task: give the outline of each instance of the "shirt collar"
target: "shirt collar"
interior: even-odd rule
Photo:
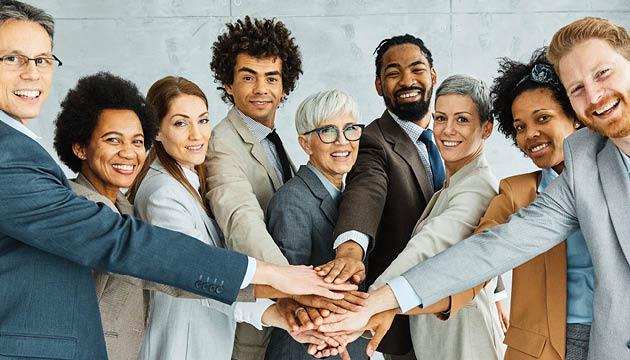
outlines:
[[[12,118],[7,114],[5,112],[0,110],[0,120],[9,126],[27,136],[38,143],[42,138],[29,129],[20,122]]]
[[[239,109],[235,107],[236,111],[243,120],[248,128],[252,133],[259,143],[268,136],[275,128],[271,129],[265,126],[254,120],[250,117],[242,113]]]
[[[409,121],[402,120],[392,112],[388,109],[387,111],[393,119],[403,130],[411,139],[413,143],[416,143],[425,129],[413,122]]]
[[[538,191],[539,193],[543,192],[546,187],[554,180],[560,175],[554,171],[552,168],[543,168],[542,171],[541,181],[538,187]]]
[[[630,157],[623,152],[619,147],[618,150],[621,156],[627,171],[630,176]]]
[[[341,190],[339,189],[333,184],[314,166],[309,162],[306,165],[318,178],[332,198],[333,200],[337,200],[337,199],[341,194]],[[342,187],[343,189],[343,184]]]

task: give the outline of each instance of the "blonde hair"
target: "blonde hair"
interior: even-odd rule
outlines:
[[[607,19],[595,17],[585,17],[563,27],[555,33],[548,49],[547,56],[548,60],[552,63],[558,72],[558,63],[561,58],[571,51],[574,46],[589,39],[597,38],[605,41],[626,59],[630,61],[630,36],[624,27],[613,24]]]

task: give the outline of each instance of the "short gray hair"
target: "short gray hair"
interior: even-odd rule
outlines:
[[[40,25],[45,29],[49,36],[52,44],[54,36],[54,18],[43,10],[22,2],[11,0],[0,0],[0,24],[1,24],[9,20],[28,21],[36,23]]]
[[[443,95],[456,94],[470,97],[473,102],[476,105],[481,123],[483,124],[488,121],[493,122],[493,118],[491,115],[491,99],[489,89],[483,81],[472,76],[457,74],[449,77],[441,83],[436,92],[436,104],[438,98]]]
[[[320,123],[338,114],[345,114],[350,113],[356,122],[360,122],[360,115],[358,105],[354,99],[348,94],[342,91],[335,89],[330,89],[312,94],[300,103],[296,112],[295,119],[295,124],[298,134],[303,134],[309,131],[316,129]]]

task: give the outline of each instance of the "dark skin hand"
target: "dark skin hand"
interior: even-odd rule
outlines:
[[[357,243],[353,241],[347,241],[339,246],[336,251],[336,258],[328,263],[315,267],[315,269],[320,276],[325,276],[324,281],[328,283],[342,284],[350,280],[354,283],[358,284],[365,280],[366,275],[365,271],[365,267],[362,261],[363,255],[363,248]]]

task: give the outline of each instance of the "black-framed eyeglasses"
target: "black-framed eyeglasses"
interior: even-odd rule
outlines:
[[[51,57],[43,57],[29,58],[28,56],[16,54],[3,55],[5,56],[0,57],[0,61],[7,67],[14,70],[21,69],[27,66],[28,62],[32,60],[40,71],[51,71],[53,68],[56,62],[58,67],[62,66],[62,62],[54,55]]]
[[[303,135],[307,135],[311,133],[316,132],[318,136],[323,143],[328,144],[336,142],[339,138],[340,134],[340,129],[334,126],[327,126],[319,128],[303,133]],[[343,134],[347,141],[358,141],[362,134],[365,124],[354,124],[348,126],[343,129]]]

